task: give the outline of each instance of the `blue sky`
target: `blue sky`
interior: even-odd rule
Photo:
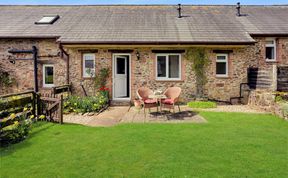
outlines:
[[[234,0],[0,0],[0,4],[3,5],[13,4],[14,5],[29,5],[46,4],[44,5],[53,4],[69,4],[73,5],[78,4],[86,4],[84,5],[91,4],[123,4],[176,4],[180,3],[185,4],[235,4],[239,1],[244,5],[244,4],[249,5],[253,4],[257,5],[261,4],[265,5],[280,4],[288,4],[288,0]]]

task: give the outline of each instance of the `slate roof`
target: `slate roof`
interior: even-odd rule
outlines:
[[[57,37],[60,42],[65,43],[157,43],[196,43],[250,43],[255,41],[250,35],[264,34],[267,35],[288,35],[288,6],[241,6],[241,11],[243,16],[237,18],[235,6],[201,6],[183,5],[183,18],[178,18],[177,6],[169,5],[112,5],[110,6],[0,6],[0,38],[34,38],[44,37],[43,38]],[[43,15],[52,15],[50,14],[60,15],[60,18],[53,25],[37,25],[33,23],[40,20]]]

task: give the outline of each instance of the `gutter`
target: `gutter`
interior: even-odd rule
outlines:
[[[254,33],[253,35],[253,33],[249,35],[252,37],[288,37],[288,33],[284,34],[271,34],[273,33],[267,34],[269,33],[265,34],[260,34]]]
[[[158,41],[152,42],[154,41],[150,42],[132,41],[118,41],[120,42],[114,41],[72,41],[61,41],[61,44],[72,45],[80,45],[78,44],[85,45],[93,45],[91,44],[100,45],[112,45],[110,44],[119,45],[248,45],[255,44],[256,42],[256,41],[234,42],[225,42],[221,41],[217,42],[218,41],[212,42],[199,42],[201,41],[195,42],[178,42],[172,41],[156,42]]]
[[[0,36],[0,39],[57,39],[61,36]]]
[[[61,52],[61,58],[63,58],[63,53],[66,57],[67,62],[66,60],[67,63],[66,68],[66,81],[68,85],[70,83],[69,72],[69,68],[70,58],[69,54],[65,51],[61,43],[59,44],[59,48]]]

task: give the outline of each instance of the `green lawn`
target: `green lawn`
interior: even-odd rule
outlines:
[[[22,178],[29,177],[41,178],[52,177],[70,178],[77,177],[181,177],[201,177],[214,178],[218,177],[261,178],[270,177],[281,178],[288,177],[288,123],[272,115],[204,112],[200,114],[207,119],[209,123],[201,124],[125,124],[107,128],[97,128],[66,124],[62,125],[47,123],[41,125],[34,129],[31,135],[23,142],[1,150],[1,168],[0,172],[1,178],[18,177]]]

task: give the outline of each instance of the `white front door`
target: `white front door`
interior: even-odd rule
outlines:
[[[129,97],[127,93],[127,88],[128,90],[127,83],[128,76],[127,67],[128,60],[127,56],[123,56],[119,55],[114,57],[114,95],[114,99],[118,99],[125,98]]]

